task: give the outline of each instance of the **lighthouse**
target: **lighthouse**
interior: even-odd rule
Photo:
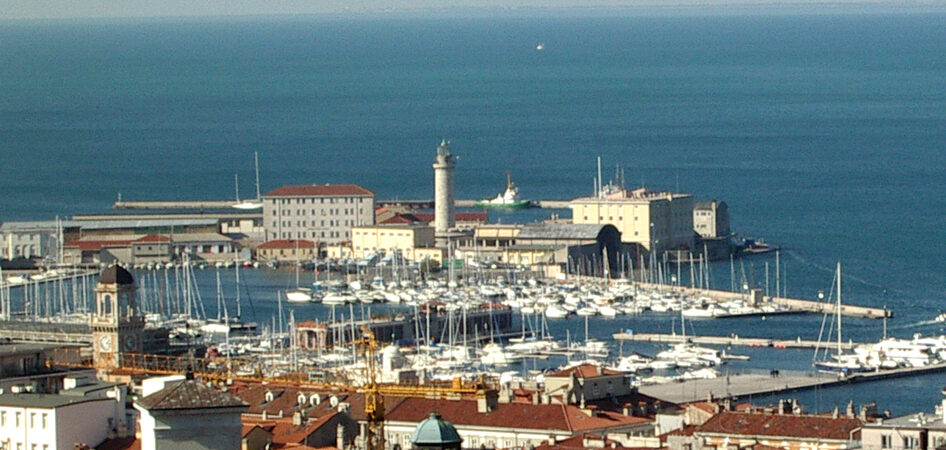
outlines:
[[[454,179],[455,159],[446,140],[443,140],[437,148],[436,159],[433,165],[434,173],[435,207],[435,233],[439,246],[445,246],[446,240],[449,230],[455,227],[455,206]]]

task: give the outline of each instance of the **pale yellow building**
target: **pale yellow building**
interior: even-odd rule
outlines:
[[[621,190],[596,197],[587,197],[575,199],[570,203],[573,224],[612,224],[621,232],[621,242],[637,244],[648,250],[653,250],[659,254],[668,250],[691,249],[694,243],[693,212],[694,201],[691,194],[649,191],[646,187],[633,190]]]
[[[358,257],[370,252],[382,251],[388,254],[399,251],[404,258],[411,261],[424,259],[424,257],[440,260],[434,256],[440,256],[440,250],[434,251],[435,238],[434,227],[427,224],[380,224],[376,225],[357,226],[352,228],[352,250],[354,255]]]

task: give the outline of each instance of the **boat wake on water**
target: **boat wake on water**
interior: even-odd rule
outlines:
[[[835,270],[829,267],[809,260],[793,250],[784,250],[790,257],[803,264],[828,273],[833,273]],[[882,289],[891,292],[902,294],[907,294],[904,291],[894,288],[883,286],[853,275],[849,275],[845,274],[845,279],[855,281],[866,286]]]

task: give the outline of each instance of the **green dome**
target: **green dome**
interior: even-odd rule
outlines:
[[[445,420],[437,413],[431,413],[429,417],[421,422],[414,431],[411,437],[411,442],[416,445],[433,446],[438,446],[452,444],[460,444],[462,441],[454,426],[449,422]]]

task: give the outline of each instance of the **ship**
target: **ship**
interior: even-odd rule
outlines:
[[[474,207],[486,208],[509,209],[522,209],[532,207],[532,200],[519,200],[519,191],[515,184],[511,180],[510,175],[507,171],[507,185],[506,189],[502,194],[498,194],[495,198],[479,200],[474,203]]]

